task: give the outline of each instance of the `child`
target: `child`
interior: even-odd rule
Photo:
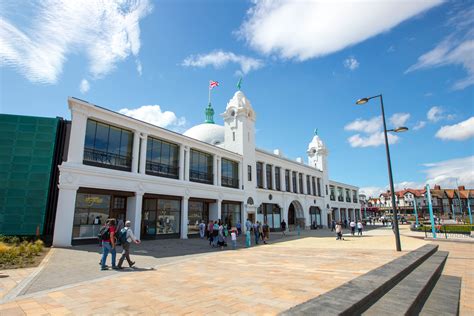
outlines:
[[[237,245],[237,235],[235,230],[232,230],[231,233],[232,246],[234,250],[236,249]]]

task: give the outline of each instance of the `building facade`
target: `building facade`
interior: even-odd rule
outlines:
[[[182,134],[158,127],[74,98],[68,98],[72,121],[67,158],[60,166],[59,193],[53,244],[57,246],[70,246],[72,242],[95,238],[101,225],[108,217],[131,220],[135,233],[143,238],[188,238],[198,232],[197,226],[202,221],[221,219],[228,225],[233,226],[246,220],[267,222],[272,230],[279,230],[284,219],[290,229],[326,226],[332,219],[357,218],[361,217],[357,187],[329,180],[327,159],[328,151],[318,135],[314,136],[307,149],[308,163],[303,163],[302,159],[292,160],[285,158],[278,149],[272,152],[256,148],[255,141],[256,114],[250,102],[242,92],[238,91],[228,103],[222,116],[225,125],[215,124],[213,119],[214,111],[211,105],[207,106],[205,123],[193,127]]]

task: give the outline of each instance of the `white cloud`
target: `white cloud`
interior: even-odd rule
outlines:
[[[413,130],[418,130],[424,128],[426,125],[426,121],[418,121],[416,125],[413,128]]]
[[[454,140],[459,141],[466,140],[470,138],[474,137],[474,116],[466,120],[456,124],[452,125],[443,126],[439,129],[435,135],[438,138],[445,140]]]
[[[474,26],[474,7],[468,5],[467,8],[460,7],[454,16],[449,19],[447,25],[454,28],[454,32],[447,36],[430,51],[427,52],[419,57],[417,63],[409,67],[405,73],[423,69],[433,68],[451,65],[455,65],[463,67],[467,74],[466,77],[455,82],[452,87],[455,90],[461,90],[469,86],[474,85],[474,53],[474,33],[472,30]]]
[[[3,6],[0,18],[0,65],[14,68],[32,82],[38,83],[53,84],[57,82],[69,54],[85,53],[89,61],[89,71],[93,78],[100,78],[106,75],[115,68],[118,62],[126,59],[129,55],[138,56],[140,48],[140,32],[139,21],[151,11],[151,6],[147,0],[139,1],[90,1],[86,0],[68,1],[45,0],[40,2],[31,2],[31,11],[36,13],[29,18],[31,25],[24,25],[20,28],[9,21],[6,17],[18,15],[19,6],[26,6],[22,1],[17,5]]]
[[[367,136],[361,136],[360,134],[356,134],[348,138],[348,141],[352,148],[353,147],[376,147],[385,144],[384,132],[376,132],[378,133],[371,134]],[[389,134],[388,133],[388,138],[389,144],[393,144],[398,142],[399,138],[397,135]]]
[[[207,54],[191,55],[184,59],[181,65],[188,67],[195,67],[202,68],[208,66],[212,66],[217,69],[224,68],[227,64],[232,63],[238,64],[240,67],[240,71],[242,74],[246,74],[251,71],[261,68],[264,64],[261,60],[241,55],[237,55],[231,52],[226,52],[221,50],[217,50]]]
[[[154,125],[173,130],[180,131],[184,127],[186,123],[186,119],[183,117],[178,118],[174,112],[168,111],[163,111],[159,105],[145,105],[138,108],[132,109],[125,108],[119,110],[119,113],[153,124]]]
[[[378,131],[382,129],[383,124],[381,116],[377,116],[372,118],[368,120],[357,119],[354,121],[348,124],[343,128],[348,131],[352,131],[368,133],[373,133]]]
[[[410,117],[410,114],[408,113],[395,113],[390,117],[390,121],[392,124],[394,128],[404,126]]]
[[[353,2],[315,0],[311,1],[267,0],[254,0],[254,6],[248,12],[247,16],[238,33],[248,42],[251,47],[264,54],[274,54],[285,59],[289,58],[301,61],[333,53],[389,30],[404,21],[443,2],[442,0],[411,1],[388,0],[384,1],[351,1]]]
[[[441,107],[437,106],[433,106],[427,113],[427,119],[432,122],[436,122],[444,118],[443,114],[444,112],[444,111]]]
[[[344,61],[344,67],[353,71],[359,67],[360,63],[353,57],[350,57],[345,60]]]
[[[79,88],[81,93],[83,94],[87,93],[90,89],[90,85],[88,81],[86,79],[82,79],[81,84],[80,82],[80,86]]]
[[[436,184],[441,186],[441,188],[455,188],[459,185],[464,185],[468,188],[474,187],[474,156],[470,156],[468,157],[458,158],[432,163],[426,163],[422,165],[427,169],[421,171],[426,175],[425,181],[420,182],[406,181],[395,183],[394,186],[396,191],[407,188],[422,189],[428,183],[432,189]],[[382,187],[377,187],[375,186],[360,188],[359,192],[364,193],[368,196],[373,197],[378,197],[380,193],[385,192],[389,189],[389,185]]]

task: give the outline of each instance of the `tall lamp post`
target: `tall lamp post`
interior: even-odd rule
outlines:
[[[384,132],[386,152],[388,166],[388,170],[390,186],[392,204],[394,215],[394,230],[396,242],[396,250],[401,252],[401,247],[399,231],[398,222],[398,215],[396,203],[395,198],[395,194],[392,173],[391,161],[390,156],[388,139],[387,132],[404,132],[409,129],[406,127],[398,127],[394,129],[387,130],[385,116],[384,111],[383,98],[381,94],[375,96],[363,98],[356,101],[356,105],[361,105],[366,103],[370,100],[375,98],[379,98],[380,102],[382,115]]]

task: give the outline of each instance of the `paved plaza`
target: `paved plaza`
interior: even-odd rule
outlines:
[[[410,251],[420,247],[429,242],[419,238],[402,236],[403,253],[394,252],[394,239],[390,228],[379,228],[368,232],[362,237],[345,235],[345,241],[337,241],[329,230],[305,231],[299,237],[294,231],[290,236],[282,238],[281,233],[272,234],[272,244],[230,251],[222,251],[210,248],[204,239],[145,241],[141,247],[134,247],[133,257],[139,268],[120,271],[99,271],[97,245],[80,246],[69,249],[53,249],[46,263],[34,277],[17,291],[19,296],[5,301],[0,307],[0,315],[109,314],[150,314],[189,315],[261,314],[274,315],[331,290]],[[474,281],[471,267],[474,259],[474,243],[439,242],[440,250],[451,251],[444,273],[462,277],[463,281],[461,296],[461,316],[474,311],[474,306],[467,298],[472,297]]]

